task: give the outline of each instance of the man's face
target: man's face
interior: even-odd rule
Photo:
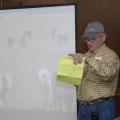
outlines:
[[[85,38],[86,44],[87,42],[88,49],[92,52],[96,51],[98,49],[102,46],[103,42],[102,38],[99,36],[94,36],[96,37],[89,38]]]

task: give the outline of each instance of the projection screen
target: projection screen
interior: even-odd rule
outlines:
[[[74,86],[59,82],[56,81],[56,77],[57,73],[58,65],[60,58],[69,54],[75,52],[75,5],[68,5],[64,6],[39,7],[29,8],[0,10],[0,120],[76,120],[76,90]]]

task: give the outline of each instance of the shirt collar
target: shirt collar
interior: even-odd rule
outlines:
[[[89,51],[89,53],[94,54],[98,53],[98,52],[106,47],[106,46],[105,42],[100,48],[93,52]]]

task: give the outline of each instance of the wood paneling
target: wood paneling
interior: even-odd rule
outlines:
[[[16,0],[2,0],[3,2],[2,1],[3,5],[3,8],[8,8],[17,6],[18,1]]]
[[[120,19],[120,0],[2,0],[3,2],[3,7],[12,7],[17,6],[19,2],[22,2],[24,6],[25,5],[33,5],[50,4],[64,4],[77,3],[77,41],[77,52],[83,52],[83,53],[87,51],[87,48],[84,42],[81,38],[81,36],[83,33],[86,26],[88,22],[95,20],[97,20],[103,23],[105,27],[106,32],[108,36],[106,41],[109,47],[113,49],[118,55],[120,57]],[[120,79],[119,82],[116,97],[116,107],[117,115],[120,116],[120,95]]]
[[[120,94],[116,94],[115,99],[115,104],[116,110],[115,108],[116,112],[116,116],[118,117],[119,116],[120,118]]]
[[[81,42],[80,37],[83,33],[84,28],[87,24],[90,21],[94,20],[98,20],[102,22],[105,26],[106,31],[108,35],[107,44],[118,53],[119,57],[120,55],[120,50],[118,45],[120,44],[119,36],[120,32],[120,14],[120,1],[118,0],[112,1],[114,0],[81,0],[79,1],[78,16],[78,21],[79,21],[78,25],[79,33],[78,37],[80,42],[78,47],[79,49],[79,51],[85,51],[82,49],[85,49],[81,46]]]
[[[30,5],[33,4],[31,5],[36,4],[64,4],[68,3],[68,0],[36,0],[32,1],[26,0],[22,0],[25,2],[22,2],[26,5]],[[69,0],[69,3],[71,3],[75,0]]]
[[[2,8],[3,3],[2,2],[4,1],[0,0],[0,8]]]
[[[21,4],[26,6],[27,5],[40,5],[44,4],[42,5],[48,4],[46,5],[53,4],[63,4],[74,3],[77,1],[75,0],[4,0],[3,2],[3,6],[6,7],[14,7],[19,5],[19,3],[23,3]]]

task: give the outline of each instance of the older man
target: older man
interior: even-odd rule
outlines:
[[[70,54],[73,58],[74,63],[76,64],[81,62],[83,56],[86,57],[86,62],[84,70],[83,78],[81,82],[81,84],[78,88],[77,96],[79,101],[79,105],[78,120],[114,120],[114,97],[117,85],[119,69],[119,59],[115,52],[108,47],[106,46],[105,42],[106,38],[106,34],[104,31],[104,27],[100,22],[94,21],[95,22],[90,22],[86,28],[84,33],[83,36],[87,45],[89,49],[89,51],[85,54],[78,53],[74,54]]]

